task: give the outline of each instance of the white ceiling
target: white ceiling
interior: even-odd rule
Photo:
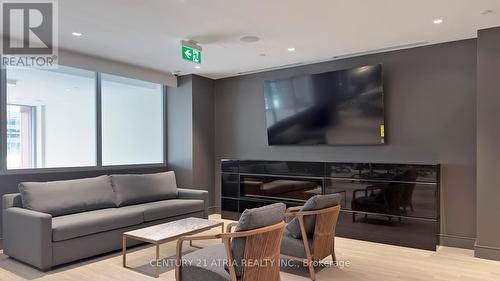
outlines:
[[[195,73],[213,78],[233,76],[239,73],[290,64],[327,60],[337,56],[421,42],[436,43],[476,37],[476,30],[500,25],[500,0],[494,0],[84,0],[59,0],[59,46],[63,48],[167,72],[181,71],[181,75]],[[181,60],[180,40],[187,38],[197,40],[203,47],[201,69],[195,69],[194,64]],[[253,43],[243,43],[238,39],[246,35],[260,36],[260,41]],[[445,23],[438,25],[433,24],[433,19],[442,18]],[[82,37],[75,37],[70,34],[75,31],[83,33]],[[488,8],[495,12],[484,15],[480,13]],[[296,47],[296,52],[288,52],[287,47]]]

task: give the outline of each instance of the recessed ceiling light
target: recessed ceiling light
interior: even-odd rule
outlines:
[[[78,32],[72,32],[71,34],[74,36],[79,37],[83,35],[82,33]]]
[[[443,19],[436,19],[434,20],[433,21],[434,24],[439,24],[443,23]]]
[[[264,53],[260,53],[259,56],[264,57],[267,55]]]
[[[259,37],[251,35],[247,36],[244,36],[240,38],[240,41],[246,43],[251,43],[259,41],[260,39]]]
[[[293,47],[291,47],[287,49],[290,53],[291,52],[295,51],[295,48]]]
[[[199,65],[193,67],[196,69],[200,69],[201,67],[202,66],[197,66]]]

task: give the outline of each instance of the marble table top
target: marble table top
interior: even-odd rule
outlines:
[[[174,238],[184,235],[191,234],[204,231],[215,227],[223,225],[223,222],[215,221],[199,218],[191,217],[157,225],[131,231],[126,232],[122,235],[129,237],[137,238],[141,240],[147,240],[157,242]]]

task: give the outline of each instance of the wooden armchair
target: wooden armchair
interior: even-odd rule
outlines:
[[[205,236],[183,237],[178,240],[177,244],[176,267],[176,280],[194,281],[192,280],[220,281],[224,280],[231,281],[280,281],[280,247],[285,223],[282,221],[276,224],[246,231],[231,232],[232,227],[236,226],[238,223],[232,223],[227,226],[227,233]],[[250,266],[244,265],[240,279],[237,276],[234,263],[229,261],[235,261],[231,244],[234,242],[234,238],[245,238],[244,256],[244,260],[253,262],[258,261],[262,261],[263,266],[258,265]],[[182,246],[184,241],[206,240],[209,239],[222,239],[223,245],[216,245],[205,248],[186,255],[184,259],[182,257]],[[228,273],[223,265],[211,263],[211,261],[227,260],[227,265]],[[193,259],[204,260],[205,267],[190,263]],[[194,270],[201,278],[193,278],[192,273],[185,270]],[[182,277],[183,273],[190,274],[184,280]],[[188,259],[188,263],[182,263]],[[187,264],[190,268],[185,268]]]
[[[266,261],[265,266],[244,266],[240,281],[257,281],[261,280],[280,281],[279,271],[280,273],[280,249],[281,239],[285,223],[281,222],[273,225],[247,231],[231,232],[232,227],[237,225],[234,223],[227,225],[227,233],[205,236],[183,237],[178,240],[177,247],[176,280],[181,281],[183,269],[182,257],[182,246],[184,241],[189,241],[213,239],[222,239],[225,256],[221,256],[221,250],[218,257],[213,256],[211,257],[221,260],[233,261],[234,259],[231,243],[233,238],[246,238],[245,242],[244,259],[248,261]],[[237,281],[237,277],[234,263],[228,261],[227,266],[229,272],[225,277],[223,271],[218,271],[219,275],[218,280],[205,279],[205,280],[216,281],[220,280]],[[217,245],[202,250],[208,251],[215,250],[209,248],[222,247]],[[196,257],[197,251],[186,256]],[[213,266],[209,262],[208,266]],[[185,281],[192,281],[190,279]]]
[[[288,208],[285,217],[288,218],[297,218],[300,226],[301,238],[295,238],[285,233],[282,244],[281,256],[288,259],[301,261],[302,262],[307,262],[311,279],[315,281],[315,272],[314,263],[322,260],[330,255],[335,262],[336,260],[334,245],[335,233],[336,226],[341,206],[336,206],[317,210],[305,211],[300,211],[301,207],[294,207]],[[304,219],[306,216],[315,216],[314,232],[312,236],[307,234]]]

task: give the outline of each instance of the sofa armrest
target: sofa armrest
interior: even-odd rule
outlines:
[[[181,199],[194,199],[203,200],[204,202],[204,217],[208,219],[209,211],[209,195],[208,191],[191,189],[178,188],[178,198]]]
[[[3,243],[4,253],[9,256],[16,259],[29,264],[45,271],[50,269],[52,264],[52,215],[21,208],[14,207],[3,210]]]
[[[19,193],[15,193],[13,194],[4,194],[2,197],[2,209],[4,210],[8,208],[17,207],[22,207],[22,203],[21,194]]]

